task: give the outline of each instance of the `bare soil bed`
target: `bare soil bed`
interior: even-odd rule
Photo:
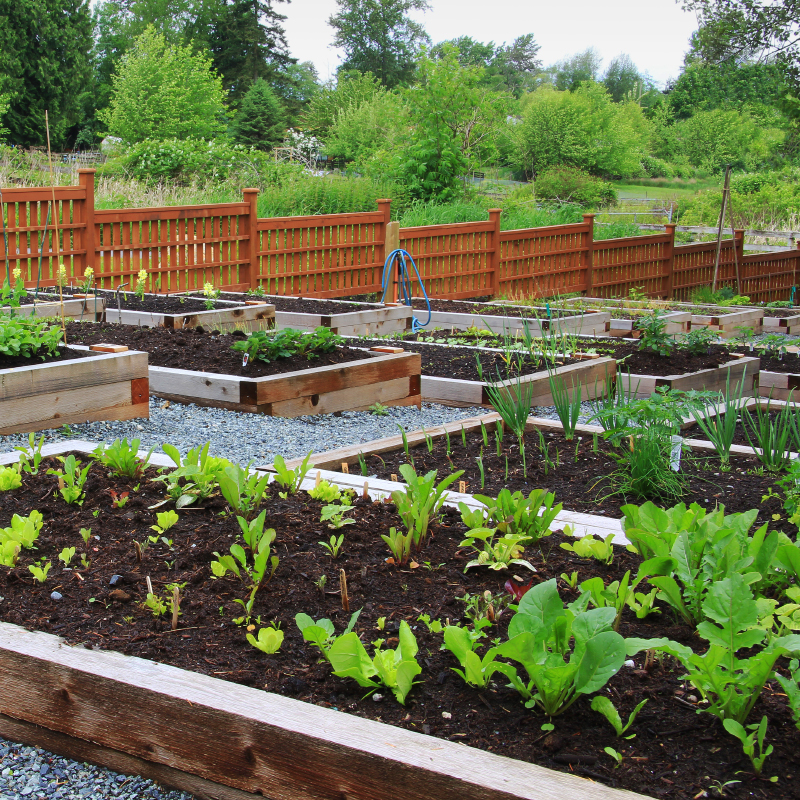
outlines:
[[[275,311],[317,314],[336,314],[370,310],[369,307],[355,303],[335,302],[310,298],[299,298],[270,295],[249,295],[245,293],[232,293],[226,292],[223,299],[235,302],[261,301],[275,306]],[[198,292],[187,296],[194,297],[199,296]]]
[[[31,357],[12,357],[0,355],[0,370],[18,368],[78,359],[83,359],[95,356],[100,354],[95,352],[83,351],[62,347],[56,354],[43,356],[39,355]]]
[[[796,353],[785,353],[781,359],[777,356],[768,354],[761,350],[755,350],[752,355],[758,356],[761,360],[761,370],[771,372],[795,374],[800,373],[800,354]],[[751,355],[748,350],[745,355]]]
[[[598,435],[596,445],[592,434],[578,434],[572,442],[567,441],[561,432],[541,432],[552,464],[548,468],[540,447],[540,438],[535,430],[524,436],[527,471],[525,475],[516,437],[506,430],[501,443],[501,456],[497,456],[496,427],[487,428],[488,444],[484,444],[481,431],[467,432],[465,448],[460,434],[450,434],[450,454],[445,438],[434,440],[432,453],[424,443],[408,450],[419,474],[435,468],[443,476],[455,469],[463,470],[467,492],[495,496],[503,487],[528,492],[535,488],[547,488],[570,511],[621,517],[620,507],[628,502],[641,503],[648,498],[620,495],[608,496],[611,486],[608,476],[619,467],[615,457],[621,451]],[[770,515],[781,510],[778,499],[761,502],[762,497],[774,483],[775,476],[753,474],[759,465],[755,458],[735,458],[730,472],[720,472],[717,455],[702,452],[682,454],[681,470],[687,479],[686,493],[674,502],[697,503],[709,510],[722,503],[730,513],[759,507],[760,522],[770,521]],[[384,480],[399,475],[399,466],[410,461],[401,450],[364,457],[368,472]],[[483,460],[484,482],[482,487],[478,456]],[[691,438],[697,438],[692,428]]]
[[[92,344],[105,343],[126,345],[131,349],[149,352],[149,365],[254,378],[361,360],[367,357],[364,352],[344,345],[329,353],[323,353],[310,360],[301,356],[279,359],[269,363],[254,359],[243,367],[243,353],[230,349],[234,342],[246,340],[247,335],[238,331],[231,334],[208,333],[203,328],[185,329],[148,328],[110,323],[99,324],[70,322],[67,326],[67,340],[73,344]]]
[[[728,797],[799,799],[797,732],[774,682],[769,683],[751,718],[769,717],[769,740],[775,747],[764,774],[780,776],[777,784],[754,778],[739,746],[709,714],[697,714],[697,699],[681,678],[683,670],[666,657],[644,670],[641,656],[611,679],[606,689],[625,719],[642,698],[648,701],[633,726],[634,739],[619,739],[585,696],[555,721],[554,732],[540,730],[547,718],[524,708],[517,694],[498,680],[483,692],[469,687],[452,671],[455,660],[417,618],[423,612],[435,619],[462,620],[465,606],[459,597],[491,591],[496,598],[505,596],[504,583],[514,575],[539,581],[577,570],[581,580],[597,575],[607,582],[637,568],[637,558],[620,547],[611,566],[578,557],[559,548],[562,537],[556,533],[525,553],[538,571],[463,570],[469,556],[458,548],[465,529],[456,512],[448,510],[432,527],[433,538],[419,555],[417,569],[401,569],[386,563],[387,551],[377,534],[401,523],[392,504],[357,499],[353,525],[347,527],[342,555],[334,562],[317,543],[331,533],[320,521],[321,504],[302,492],[281,499],[274,484],[266,505],[266,524],[278,532],[274,548],[281,560],[273,580],[259,592],[253,611],[262,621],[279,621],[286,635],[280,653],[268,657],[248,645],[245,628],[231,622],[243,612],[235,601],[246,595],[241,583],[232,579],[212,579],[209,565],[215,551],[226,552],[239,528],[219,497],[212,497],[201,509],[181,511],[179,522],[166,533],[173,544],[151,543],[138,562],[133,541],[146,542],[157,512],[148,509],[163,498],[151,468],[143,480],[110,479],[99,464],[90,469],[84,505],[68,506],[59,498],[57,478],[44,472],[57,463],[51,458],[37,476],[23,475],[23,487],[0,494],[0,525],[8,525],[12,515],[38,509],[45,517],[37,551],[25,550],[15,569],[0,568],[0,619],[62,636],[73,644],[131,654],[498,753],[659,798],[696,798],[715,781],[740,780],[725,790]],[[333,619],[340,632],[349,616],[340,609],[338,570],[347,572],[351,609],[363,609],[356,628],[366,643],[381,637],[394,647],[401,619],[415,627],[422,673],[403,707],[386,692],[378,703],[354,682],[333,677],[317,649],[304,642],[292,619],[297,612]],[[701,650],[702,642],[666,611],[639,621],[626,609],[620,630],[624,636],[668,637]],[[142,608],[148,575],[160,595],[167,583],[185,583],[178,629]],[[55,563],[46,584],[34,583],[27,566],[44,556]],[[511,612],[505,609],[489,632],[490,638],[506,635]],[[78,548],[70,569],[63,569],[56,557],[63,547]],[[603,747],[618,749],[625,758],[617,769]],[[559,580],[561,598],[569,601],[578,595]],[[128,504],[115,509],[111,501],[128,491]],[[79,534],[80,528],[93,529],[87,545]],[[324,574],[329,580],[323,592],[314,583]],[[82,567],[78,555],[84,554],[89,563]]]
[[[168,295],[158,296],[145,294],[143,300],[129,290],[123,290],[118,293],[121,309],[159,314],[191,314],[207,310],[229,310],[233,307],[229,303],[221,302],[215,302],[212,309],[207,308],[204,300],[189,297]],[[104,298],[110,308],[117,308],[117,293],[109,290],[97,290],[97,296]],[[73,293],[81,290],[71,289]]]
[[[576,312],[551,309],[549,316],[545,308],[514,306],[481,302],[440,300],[430,299],[432,311],[491,316],[501,316],[519,318],[529,318],[546,319],[550,316],[576,316]],[[413,298],[412,305],[415,310],[424,311],[428,309],[424,298]]]

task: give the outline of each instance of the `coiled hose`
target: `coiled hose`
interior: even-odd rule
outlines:
[[[390,253],[385,262],[383,270],[382,283],[383,292],[381,302],[384,302],[391,285],[395,262],[398,268],[398,299],[408,306],[412,306],[412,280],[409,275],[407,264],[407,259],[411,262],[427,306],[428,316],[424,324],[412,313],[412,332],[416,332],[427,326],[431,320],[431,305],[423,283],[417,267],[411,254],[402,249],[395,249]]]

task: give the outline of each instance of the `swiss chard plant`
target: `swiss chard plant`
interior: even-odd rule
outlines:
[[[273,466],[275,470],[275,482],[286,489],[287,493],[296,494],[299,490],[302,483],[311,468],[309,462],[312,455],[310,451],[306,456],[301,464],[294,470],[286,468],[284,458],[280,455],[276,455],[274,461]]]
[[[541,537],[550,535],[550,526],[563,508],[562,504],[555,505],[555,495],[540,489],[532,490],[526,499],[521,490],[513,493],[504,487],[495,498],[475,494],[475,498],[487,508],[485,521],[469,527],[481,527],[494,526],[504,535],[521,535],[529,544],[538,541]],[[458,505],[462,513],[462,519],[467,506],[463,503]]]
[[[175,463],[175,468],[152,480],[163,482],[167,485],[168,499],[174,500],[177,509],[190,505],[208,498],[216,491],[226,468],[233,465],[226,459],[209,456],[210,442],[188,451],[184,459],[173,445],[166,443],[162,445],[163,452]]]
[[[749,657],[739,658],[737,652],[761,646],[768,634],[760,623],[759,606],[743,576],[735,572],[728,577],[712,583],[703,601],[702,609],[705,620],[698,624],[697,632],[709,645],[705,653],[697,654],[688,647],[666,639],[647,642],[647,647],[665,652],[677,659],[686,670],[686,677],[708,703],[698,711],[711,713],[722,721],[730,719],[744,725],[766,682],[771,677],[776,661],[782,656],[800,654],[800,635],[794,634],[773,639]],[[644,640],[630,640],[634,647],[644,648]]]
[[[81,469],[81,461],[71,454],[66,457],[58,457],[64,469],[49,469],[47,474],[52,474],[57,476],[60,493],[67,504],[83,505],[84,488],[91,465],[91,462]]]
[[[535,572],[535,567],[529,562],[521,557],[524,551],[523,543],[527,541],[527,537],[521,534],[499,534],[498,528],[476,528],[467,531],[464,540],[460,543],[459,548],[469,547],[477,553],[477,557],[467,563],[463,572],[467,572],[471,567],[486,566],[493,570],[504,570],[513,565],[523,566]]]
[[[219,478],[219,485],[221,493],[233,511],[247,520],[251,519],[258,510],[263,500],[270,478],[269,474],[260,475],[256,473],[251,473],[249,464],[244,468],[235,464],[225,468]]]

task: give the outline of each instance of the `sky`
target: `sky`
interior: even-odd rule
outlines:
[[[466,35],[483,42],[510,43],[517,36],[531,32],[541,46],[540,57],[546,65],[594,46],[606,64],[617,55],[627,52],[641,71],[646,72],[661,86],[670,78],[678,77],[691,34],[697,27],[695,15],[684,11],[675,0],[429,0],[431,10],[413,15],[425,28],[434,42]],[[337,9],[336,0],[292,0],[289,4],[276,4],[276,9],[287,16],[285,27],[291,55],[299,60],[313,62],[321,78],[325,79],[334,75],[342,54],[332,46],[333,30],[326,22]]]

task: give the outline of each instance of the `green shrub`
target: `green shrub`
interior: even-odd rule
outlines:
[[[542,198],[578,203],[583,206],[602,206],[614,204],[617,200],[617,193],[611,184],[603,181],[577,168],[565,166],[550,167],[537,177],[535,187],[537,195]]]

